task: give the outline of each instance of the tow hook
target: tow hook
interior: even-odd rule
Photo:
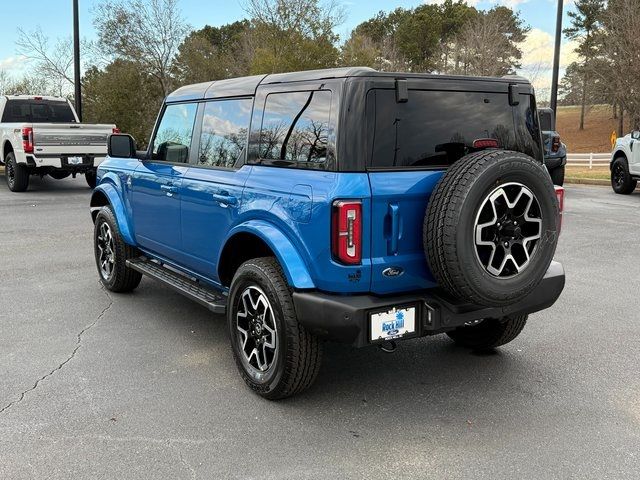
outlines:
[[[379,344],[380,351],[381,350],[387,353],[393,353],[397,349],[397,345],[395,341],[391,340],[386,340]]]

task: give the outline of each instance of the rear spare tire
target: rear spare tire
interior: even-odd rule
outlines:
[[[429,266],[440,286],[449,294],[466,302],[488,306],[502,306],[515,303],[530,294],[543,278],[553,258],[557,242],[558,206],[554,188],[543,165],[527,155],[513,151],[491,150],[472,153],[462,158],[449,168],[437,185],[430,200],[424,221],[423,240]]]

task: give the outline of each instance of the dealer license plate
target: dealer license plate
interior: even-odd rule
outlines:
[[[394,308],[388,311],[370,314],[370,341],[397,339],[415,332],[415,323],[416,307],[406,307],[404,308]]]
[[[68,157],[68,164],[71,165],[79,165],[83,164],[83,157],[75,156],[73,157]]]

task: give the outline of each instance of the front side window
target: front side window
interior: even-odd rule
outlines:
[[[310,92],[293,92],[269,94],[266,100],[259,144],[259,155],[260,159],[277,160],[289,163],[321,165],[325,163],[327,156],[331,102],[331,91],[312,91]]]
[[[188,160],[197,108],[197,104],[193,103],[181,104],[168,105],[165,109],[154,139],[152,152],[154,160],[167,161],[177,163],[183,163]]]
[[[246,144],[252,106],[252,99],[235,99],[209,102],[205,104],[197,165],[203,166],[232,168],[240,158],[245,148]]]

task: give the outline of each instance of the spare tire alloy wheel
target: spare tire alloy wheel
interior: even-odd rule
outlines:
[[[510,278],[524,270],[530,263],[536,252],[542,234],[542,219],[540,206],[536,197],[530,189],[518,182],[511,182],[499,186],[486,197],[480,208],[476,217],[475,230],[476,257],[487,272],[496,277],[503,278]]]
[[[251,369],[260,374],[267,372],[273,365],[277,357],[278,346],[277,327],[272,307],[265,293],[258,286],[252,285],[245,288],[240,297],[240,302],[236,315],[236,322],[238,349],[242,355],[241,361]]]
[[[533,292],[542,280],[552,260],[557,243],[558,205],[554,187],[543,164],[522,153],[502,150],[487,150],[469,154],[455,162],[443,175],[431,196],[425,217],[423,234],[425,251],[430,269],[441,288],[451,296],[465,302],[483,306],[500,307],[515,304]]]

